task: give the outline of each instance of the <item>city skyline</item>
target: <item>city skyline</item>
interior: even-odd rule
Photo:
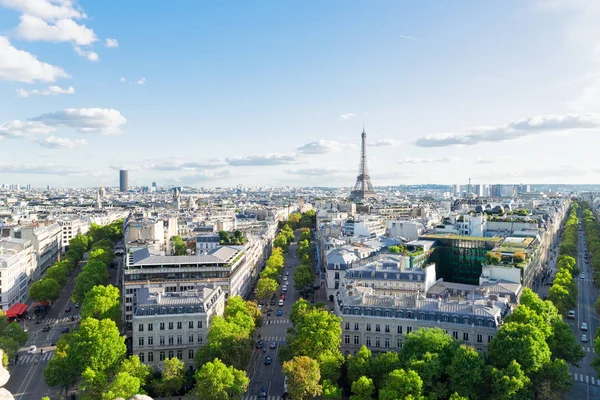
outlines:
[[[179,186],[352,186],[357,175],[362,125],[368,134],[369,171],[374,186],[426,183],[453,184],[471,179],[478,183],[559,183],[592,184],[600,182],[600,170],[594,162],[599,126],[600,84],[598,47],[600,6],[591,1],[485,3],[381,3],[379,7],[359,2],[235,4],[199,4],[181,1],[176,8],[165,4],[144,9],[111,1],[67,3],[0,0],[0,91],[0,182],[38,187],[117,187],[119,170],[130,170],[129,186],[149,186],[152,181]],[[563,150],[572,141],[586,142],[576,153]]]

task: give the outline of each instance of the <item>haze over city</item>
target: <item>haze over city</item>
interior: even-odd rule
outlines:
[[[371,177],[375,186],[423,183],[487,182],[508,183],[596,183],[600,175],[594,156],[598,143],[600,92],[600,51],[598,47],[600,3],[594,1],[426,2],[197,2],[155,3],[144,7],[132,2],[0,0],[0,172],[3,182],[40,187],[117,186],[119,169],[130,169],[130,184],[140,186],[156,181],[163,185],[222,186],[239,184],[269,186],[351,186],[356,176],[362,127],[366,128]],[[565,151],[565,144],[576,140],[587,143],[576,151]]]

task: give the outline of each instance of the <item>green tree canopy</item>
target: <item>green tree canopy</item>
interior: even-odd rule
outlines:
[[[119,289],[111,285],[106,286],[98,285],[93,287],[90,291],[86,293],[84,300],[81,306],[81,317],[84,318],[90,317],[100,319],[108,318],[118,323],[120,316],[120,294]]]
[[[373,395],[375,391],[375,387],[372,379],[365,376],[361,376],[360,378],[352,383],[351,389],[353,394],[350,398],[350,400],[371,400]]]
[[[422,391],[422,380],[416,372],[411,370],[398,369],[391,372],[386,380],[386,384],[379,392],[379,400],[393,400],[410,398],[411,399],[420,399]]]
[[[174,236],[169,240],[171,240],[172,250],[173,255],[178,255],[178,256],[187,254],[187,248],[185,243],[181,237],[179,236]]]
[[[358,380],[361,376],[369,376],[370,372],[370,367],[372,352],[363,344],[355,355],[348,355],[347,358],[348,378],[349,382],[354,382]]]
[[[448,369],[449,383],[449,389],[467,398],[473,399],[477,399],[482,392],[482,387],[484,386],[485,366],[484,358],[474,349],[470,347],[461,346],[456,352]]]
[[[488,350],[489,356],[493,365],[499,368],[505,368],[509,366],[514,359],[527,374],[538,371],[546,364],[550,361],[550,351],[543,334],[538,328],[532,325],[519,323],[510,322],[503,325],[489,345]]]
[[[162,396],[169,397],[181,390],[184,379],[184,371],[185,365],[182,361],[175,357],[164,360],[164,364],[161,378],[159,382],[155,384],[155,388]]]
[[[297,290],[301,290],[307,286],[312,286],[315,280],[315,276],[310,265],[302,264],[295,268],[294,275],[294,286]]]
[[[283,362],[283,371],[287,379],[287,388],[291,398],[295,400],[303,400],[310,399],[322,393],[322,386],[319,384],[320,380],[320,373],[319,366],[316,360],[305,356],[297,356],[291,360]]]
[[[278,285],[277,281],[270,278],[259,278],[257,285],[257,298],[263,301],[268,300],[272,295],[276,293]]]
[[[341,343],[341,318],[321,309],[313,308],[305,313],[296,324],[292,333],[288,337],[288,346],[293,356],[306,356],[316,360],[322,353],[330,353],[334,354],[339,351]]]
[[[61,289],[57,281],[51,278],[42,278],[32,284],[29,288],[29,296],[32,300],[37,301],[45,301],[52,302],[56,301],[60,297]]]
[[[524,400],[532,398],[531,386],[531,382],[516,360],[511,360],[509,364],[503,369],[499,369],[493,368],[491,372],[491,400]]]
[[[248,387],[249,381],[244,371],[226,365],[218,359],[214,360],[203,365],[201,369],[197,371],[195,376],[197,385],[196,388],[196,398],[199,400],[240,400]]]

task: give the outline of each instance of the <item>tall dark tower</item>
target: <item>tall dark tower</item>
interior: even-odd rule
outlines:
[[[120,170],[120,192],[127,192],[129,188],[128,181],[128,171],[126,170]]]
[[[355,185],[350,195],[350,199],[354,201],[361,201],[376,197],[376,194],[371,183],[367,168],[366,145],[366,133],[363,125],[363,131],[361,135],[361,155],[359,165],[359,173],[357,177]]]

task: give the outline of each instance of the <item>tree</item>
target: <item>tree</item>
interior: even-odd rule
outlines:
[[[442,356],[443,353],[437,353],[427,352],[419,359],[413,358],[409,360],[406,366],[409,370],[416,372],[420,377],[422,381],[422,391],[427,392],[432,399],[444,399],[449,396],[447,383],[444,374],[445,369],[449,360]]]
[[[84,318],[90,317],[100,319],[109,318],[118,323],[120,316],[120,294],[119,289],[111,285],[106,286],[98,285],[92,288],[85,296],[84,300],[81,306],[81,317]]]
[[[371,400],[373,394],[375,390],[375,387],[373,383],[373,380],[365,376],[361,376],[360,378],[352,383],[351,389],[353,394],[350,398],[350,400]]]
[[[358,352],[354,355],[348,355],[347,360],[348,373],[347,373],[349,382],[354,382],[358,380],[362,376],[369,376],[370,370],[370,365],[372,353],[365,345],[362,345]]]
[[[67,353],[69,338],[70,335],[63,335],[59,340],[53,358],[49,361],[47,366],[44,370],[44,379],[49,386],[59,386],[65,390],[65,397],[67,396],[68,390],[76,384],[81,374],[80,365],[73,362]]]
[[[207,338],[207,344],[202,347],[196,354],[195,361],[197,368],[214,359],[218,358],[228,365],[231,365],[238,369],[245,369],[251,358],[253,339],[253,330],[249,331],[247,326],[240,326],[235,322],[230,321],[218,316],[214,316]]]
[[[484,383],[484,374],[485,362],[479,353],[471,347],[461,346],[456,352],[448,369],[449,383],[449,389],[467,398],[474,399],[478,398]]]
[[[545,365],[536,378],[535,384],[533,385],[536,393],[536,398],[540,399],[555,400],[560,400],[566,398],[572,386],[573,380],[569,371],[568,364],[563,360],[557,359]]]
[[[405,399],[409,397],[412,399],[419,399],[422,391],[422,380],[416,372],[411,370],[398,369],[390,373],[383,388],[379,392],[379,400],[390,400]]]
[[[134,355],[129,357],[123,361],[119,369],[119,373],[120,372],[126,373],[140,380],[141,385],[143,386],[146,384],[152,373],[152,367],[144,364],[140,361],[139,357]]]
[[[406,365],[410,359],[422,360],[426,352],[441,354],[443,365],[448,365],[459,345],[456,341],[443,330],[439,328],[422,328],[407,334],[400,354],[400,360]]]
[[[182,255],[186,255],[187,253],[187,248],[185,243],[181,237],[179,236],[174,236],[172,237],[171,238],[173,255],[181,256]]]
[[[544,338],[548,338],[552,333],[552,328],[550,324],[545,320],[543,316],[539,315],[538,313],[527,306],[522,304],[521,304],[516,307],[514,311],[506,317],[504,322],[513,322],[525,324],[531,324],[537,327],[541,330],[544,335]]]
[[[45,301],[52,302],[57,300],[60,295],[61,289],[57,281],[53,279],[49,278],[42,278],[31,285],[29,289],[29,296],[32,300],[37,301]]]
[[[379,388],[383,387],[384,379],[394,370],[401,368],[401,365],[398,353],[389,351],[387,352],[378,354],[370,360],[370,364],[368,370],[369,374],[373,379],[375,387]]]
[[[142,392],[142,383],[139,378],[133,376],[126,372],[119,372],[114,378],[104,393],[102,393],[102,400],[112,400],[118,398],[129,398]]]
[[[241,244],[243,240],[243,233],[239,230],[235,230],[234,233],[234,237],[237,241],[237,242]]]
[[[501,253],[499,252],[494,252],[490,251],[486,253],[485,258],[485,259],[488,264],[492,264],[495,265],[500,263],[502,258]]]
[[[317,361],[305,356],[299,356],[283,363],[283,371],[287,379],[287,386],[290,397],[295,400],[303,400],[312,398],[322,393],[322,387],[319,383],[321,377]]]
[[[270,279],[276,281],[279,277],[279,272],[276,268],[271,268],[267,266],[260,274],[260,278],[263,279]]]
[[[55,264],[47,270],[45,275],[45,279],[52,279],[56,281],[60,287],[64,286],[68,279],[70,273],[69,264],[67,263],[61,262]]]
[[[170,397],[181,390],[183,383],[185,365],[182,361],[175,357],[164,360],[164,368],[160,382],[156,387],[161,395]]]
[[[330,350],[319,355],[317,360],[319,364],[321,376],[322,380],[328,380],[331,382],[336,382],[340,379],[341,375],[341,368],[344,362],[344,358],[339,351],[331,352]]]
[[[222,230],[218,232],[218,236],[219,234],[221,244],[228,244],[230,240],[229,239],[229,233],[225,231]]]
[[[524,262],[526,258],[526,256],[524,252],[518,251],[520,252],[517,252],[513,253],[513,258],[514,262],[519,263]]]
[[[318,359],[321,354],[329,352],[333,354],[339,351],[341,343],[341,318],[331,314],[327,311],[315,308],[305,313],[296,325],[293,333],[288,336],[288,346],[293,356],[307,356],[314,360]]]
[[[75,278],[75,286],[71,296],[72,302],[81,304],[85,298],[85,294],[92,290],[94,286],[106,284],[109,278],[109,274],[106,266],[107,265],[99,261],[89,261],[82,269],[81,273]]]
[[[302,264],[295,268],[294,275],[294,286],[297,290],[301,290],[307,286],[312,286],[315,280],[315,275],[313,274],[311,266],[306,264]]]
[[[321,398],[324,400],[342,400],[342,389],[338,386],[331,382],[330,380],[324,379],[322,383],[322,393]]]
[[[68,352],[69,359],[76,367],[79,372],[78,376],[88,367],[95,371],[102,372],[108,371],[109,372],[116,370],[126,353],[125,338],[121,336],[115,322],[109,319],[98,320],[93,318],[84,318],[79,327],[69,334],[69,342],[64,344]]]
[[[203,365],[201,369],[196,372],[195,377],[197,383],[196,390],[196,398],[200,400],[239,400],[246,391],[249,383],[249,380],[244,371],[226,365],[218,359],[214,360]]]
[[[287,222],[293,229],[297,229],[299,227],[301,218],[301,214],[299,213],[293,213],[289,215]]]
[[[531,382],[516,360],[512,360],[505,369],[499,369],[493,368],[491,372],[491,400],[524,400],[532,398],[531,387]]]
[[[573,309],[576,305],[576,299],[566,286],[564,286],[559,283],[555,282],[549,290],[548,293],[548,299],[554,303],[562,315],[566,315],[569,309]]]
[[[492,364],[498,368],[505,368],[509,366],[513,360],[517,362],[526,374],[538,371],[546,364],[550,361],[550,351],[548,346],[541,331],[533,325],[510,322],[503,325],[489,345],[488,350],[489,356]]]
[[[88,262],[97,261],[102,263],[106,266],[110,265],[114,258],[114,254],[112,250],[113,249],[101,247],[93,247],[89,254],[88,258]]]
[[[283,234],[279,233],[275,238],[273,244],[276,247],[280,248],[285,252],[287,252],[288,246],[288,241],[287,237]]]
[[[272,295],[276,293],[278,285],[277,281],[270,278],[259,278],[257,285],[257,298],[263,301],[268,300]]]
[[[577,341],[573,332],[569,325],[561,319],[553,321],[551,326],[552,330],[552,334],[548,337],[547,342],[552,355],[552,359],[561,359],[574,366],[579,366],[579,362],[585,357],[585,353],[580,345]]]

